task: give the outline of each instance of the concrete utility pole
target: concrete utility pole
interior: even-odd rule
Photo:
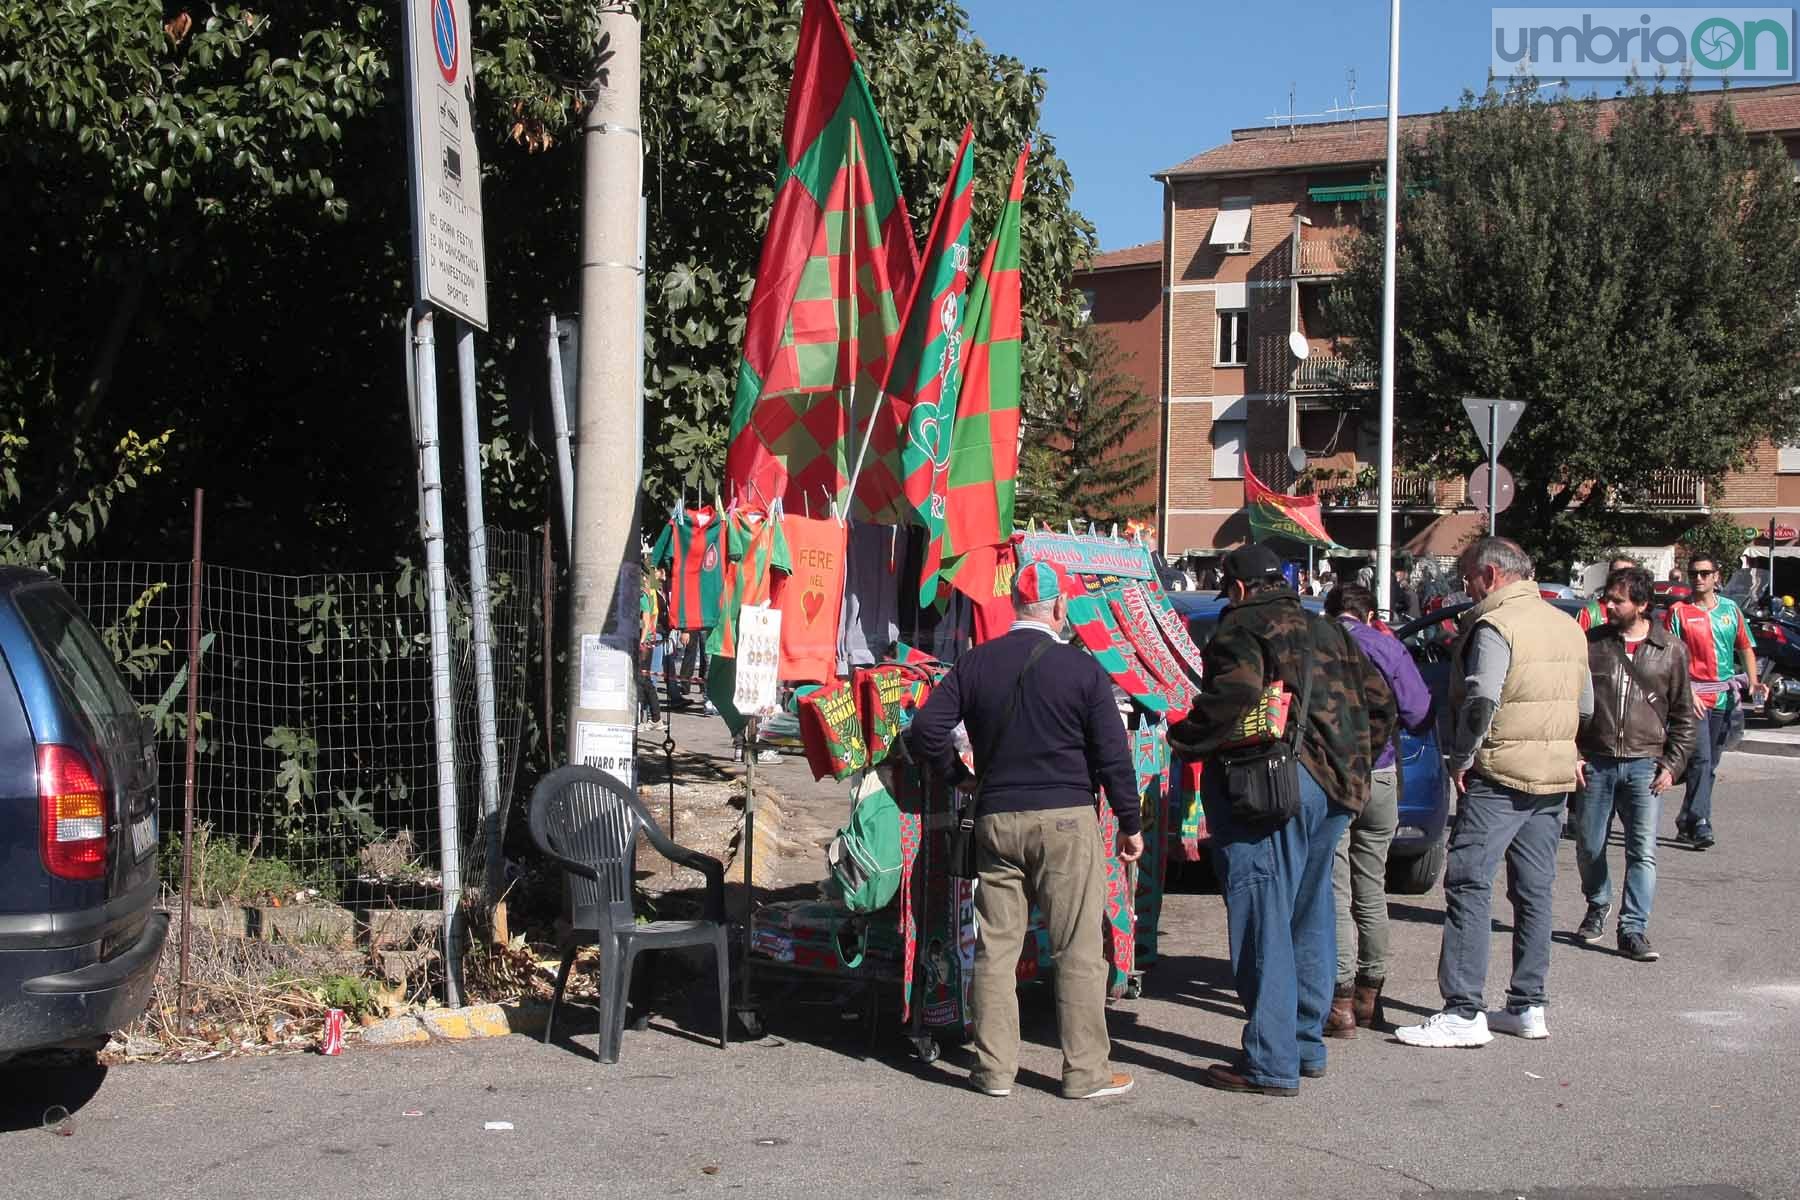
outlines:
[[[635,786],[636,660],[640,558],[639,513],[641,454],[640,240],[642,165],[640,118],[640,16],[637,0],[599,0],[600,52],[592,77],[584,127],[583,226],[581,244],[579,351],[569,637],[570,684],[569,759],[597,764],[628,786]]]

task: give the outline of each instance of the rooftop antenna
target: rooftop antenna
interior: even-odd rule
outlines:
[[[1330,108],[1319,112],[1300,113],[1296,111],[1296,86],[1290,83],[1289,109],[1286,114],[1272,113],[1265,117],[1266,121],[1279,123],[1286,120],[1290,141],[1294,140],[1298,121],[1302,119],[1340,121],[1347,115],[1353,123],[1357,118],[1357,114],[1363,111],[1385,112],[1386,104],[1356,104],[1356,71],[1352,69],[1347,72],[1350,101],[1348,107],[1334,100]]]

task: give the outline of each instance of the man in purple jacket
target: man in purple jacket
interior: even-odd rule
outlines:
[[[1331,1010],[1323,1030],[1327,1037],[1353,1038],[1357,1027],[1380,1024],[1380,996],[1385,981],[1389,935],[1385,868],[1398,821],[1399,780],[1396,765],[1396,740],[1383,747],[1372,772],[1370,800],[1337,844],[1333,878],[1337,925],[1337,980]],[[1334,588],[1325,599],[1325,612],[1339,621],[1389,684],[1397,703],[1400,724],[1410,730],[1420,729],[1430,719],[1430,694],[1406,647],[1391,634],[1370,624],[1376,600],[1368,588],[1351,583]]]

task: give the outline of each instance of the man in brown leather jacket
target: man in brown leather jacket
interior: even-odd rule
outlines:
[[[1624,825],[1626,872],[1617,935],[1619,953],[1640,962],[1659,958],[1645,933],[1655,889],[1655,848],[1661,796],[1681,775],[1695,748],[1697,721],[1689,693],[1688,658],[1683,641],[1649,618],[1653,584],[1648,571],[1635,567],[1612,571],[1603,598],[1608,620],[1588,633],[1595,710],[1578,735],[1583,791],[1578,814],[1577,865],[1589,908],[1574,937],[1587,944],[1600,941],[1611,909],[1612,885],[1605,851],[1615,809]]]

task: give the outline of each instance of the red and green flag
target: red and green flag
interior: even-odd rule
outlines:
[[[894,162],[867,83],[832,0],[806,0],[784,128],[785,159],[758,264],[732,412],[725,477],[732,496],[744,504],[769,505],[779,498],[794,512],[823,510],[829,497],[845,515],[852,512],[848,488],[856,448],[875,411],[900,332],[899,299],[911,293],[918,270],[917,253]]]
[[[962,371],[963,305],[970,281],[973,184],[972,126],[965,128],[928,237],[923,268],[907,308],[905,324],[886,389],[887,414],[871,426],[869,454],[858,483],[858,495],[869,502],[888,494],[892,503],[871,509],[894,523],[915,513],[937,545],[945,527],[945,489],[950,459],[950,444]],[[931,603],[936,590],[937,562],[929,563],[921,579],[921,603]]]
[[[963,371],[943,488],[945,518],[940,536],[935,529],[926,549],[925,573],[954,573],[954,559],[977,548],[1005,544],[1013,535],[1021,386],[1020,223],[1028,145],[1019,156],[1006,202],[971,289],[962,324]]]
[[[1260,542],[1276,536],[1329,548],[1337,546],[1323,525],[1320,500],[1317,496],[1297,496],[1274,491],[1257,479],[1245,455],[1244,466],[1246,514],[1254,541]]]

